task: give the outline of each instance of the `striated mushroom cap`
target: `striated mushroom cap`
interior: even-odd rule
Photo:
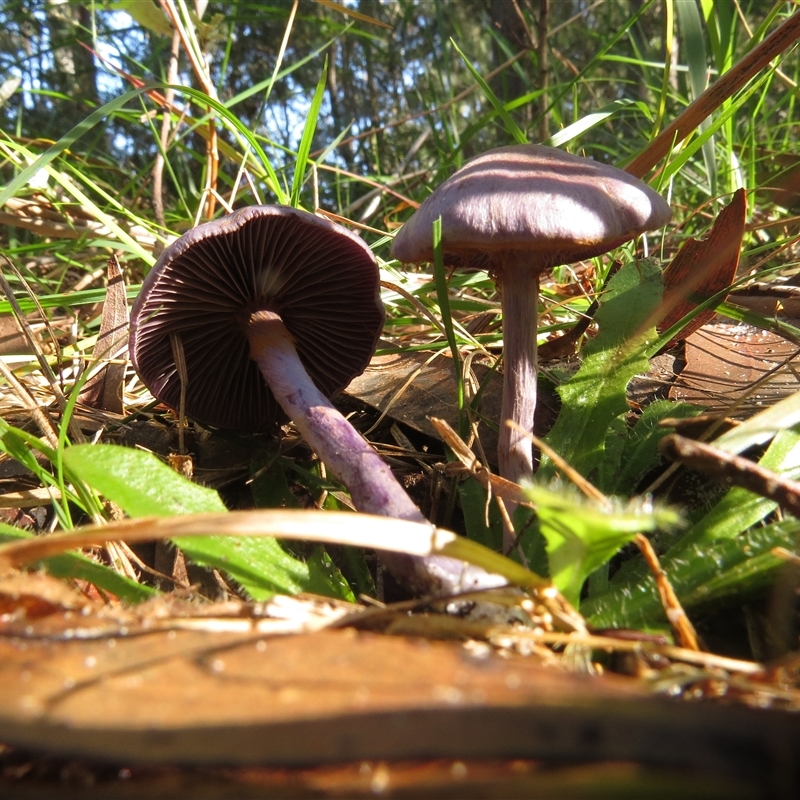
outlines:
[[[469,263],[479,263],[481,254],[500,256],[503,252],[526,251],[536,255],[530,265],[540,271],[603,254],[644,232],[666,225],[672,214],[665,200],[646,184],[622,170],[554,148],[532,144],[499,147],[473,159],[440,185],[423,203],[395,237],[391,254],[403,263],[424,261],[433,259],[431,225],[441,215],[444,253]]]
[[[303,211],[283,206],[252,206],[194,228],[168,247],[148,275],[132,308],[130,354],[136,371],[155,397],[174,409],[179,407],[181,386],[171,347],[170,333],[179,334],[188,371],[186,414],[203,423],[228,429],[261,430],[284,417],[251,357],[244,330],[251,313],[262,308],[278,314],[295,340],[296,351],[315,384],[328,397],[341,390],[368,365],[383,326],[384,310],[379,295],[379,270],[370,248],[358,237],[342,227]]]

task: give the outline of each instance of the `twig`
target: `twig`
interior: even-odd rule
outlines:
[[[173,0],[160,0],[161,7],[170,19],[179,36],[188,59],[203,91],[213,100],[217,100],[217,93],[203,58],[201,49],[191,25],[185,25]],[[206,217],[212,219],[216,203],[216,191],[219,162],[218,140],[214,113],[208,110],[208,131],[206,151],[207,161],[207,172],[204,193],[206,197]],[[181,1],[181,9],[186,12],[185,4]]]
[[[491,490],[496,496],[517,504],[532,505],[522,489],[515,483],[493,474],[483,465],[449,425],[446,421],[435,417],[429,417],[430,422],[464,468],[486,488]]]
[[[675,633],[681,647],[699,652],[700,648],[696,632],[684,610],[659,562],[658,558],[649,540],[643,534],[637,534],[634,540],[655,579],[660,599],[668,620]]]
[[[642,178],[678,144],[688,136],[708,117],[771,61],[789,47],[800,35],[800,12],[795,12],[767,37],[698,97],[668,126],[624,169],[632,175]]]
[[[724,485],[735,485],[774,501],[785,511],[795,516],[800,516],[800,482],[789,479],[759,465],[748,459],[676,434],[670,434],[661,440],[659,448],[666,457],[702,473],[713,480]]]
[[[512,420],[507,420],[506,424],[513,428],[531,440],[535,447],[541,450],[568,479],[588,498],[604,506],[609,506],[609,501],[607,497],[542,440]]]

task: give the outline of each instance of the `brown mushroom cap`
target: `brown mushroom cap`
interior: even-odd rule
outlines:
[[[245,327],[252,312],[263,309],[278,314],[295,341],[298,355],[313,381],[326,396],[333,396],[368,366],[384,322],[384,310],[379,297],[379,274],[374,256],[364,241],[340,226],[300,210],[282,206],[252,206],[194,228],[167,248],[145,280],[132,309],[130,352],[133,365],[154,396],[172,408],[179,407],[181,388],[169,335],[179,333],[188,372],[186,414],[208,425],[241,430],[260,430],[284,417],[250,354]]]
[[[530,144],[508,146],[492,150],[469,161],[430,195],[396,236],[391,255],[404,263],[431,260],[433,253],[431,227],[434,220],[442,216],[443,249],[448,253],[462,255],[467,262],[476,255],[525,250],[536,255],[530,266],[539,271],[602,254],[646,231],[663,226],[671,217],[669,206],[660,195],[636,178],[614,167],[550,147]]]

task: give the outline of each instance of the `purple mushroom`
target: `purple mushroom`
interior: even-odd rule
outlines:
[[[422,522],[426,519],[379,456],[328,400],[368,366],[383,326],[384,310],[379,297],[379,274],[373,253],[361,239],[342,227],[301,210],[282,206],[253,206],[195,228],[167,247],[146,279],[132,309],[130,355],[138,374],[156,398],[177,410],[183,390],[186,414],[204,424],[230,429],[263,430],[288,415],[317,455],[347,488],[358,511]],[[500,579],[447,558],[422,559],[386,553],[383,560],[392,572],[412,590],[438,594],[504,582]],[[173,350],[177,340],[187,368],[183,387]]]
[[[540,276],[558,265],[572,263],[608,252],[642,233],[665,225],[672,213],[663,198],[638,179],[614,167],[549,147],[538,145],[515,145],[492,150],[467,162],[428,197],[395,237],[391,254],[402,262],[430,261],[433,256],[432,223],[441,216],[443,252],[449,264],[486,268],[501,291],[504,334],[504,386],[498,453],[500,475],[515,482],[533,471],[531,439],[504,423],[511,419],[526,431],[532,431],[536,401],[538,293]]]

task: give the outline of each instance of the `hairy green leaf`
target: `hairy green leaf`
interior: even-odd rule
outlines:
[[[215,491],[192,483],[161,462],[152,453],[111,445],[78,445],[66,449],[64,463],[96,490],[119,505],[131,517],[180,515],[195,513],[225,511],[225,506]],[[310,590],[309,566],[286,553],[274,539],[262,538],[201,537],[175,539],[176,543],[195,563],[224,570],[235,579],[256,599],[263,599],[276,592],[293,593]]]

